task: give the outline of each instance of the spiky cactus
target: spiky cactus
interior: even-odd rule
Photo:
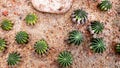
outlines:
[[[34,25],[37,21],[38,18],[36,14],[32,13],[30,13],[26,16],[25,20],[28,25]]]
[[[120,43],[118,44],[117,44],[115,49],[117,53],[120,53]]]
[[[89,26],[89,29],[92,34],[98,34],[103,31],[104,27],[103,24],[98,21],[94,21],[90,23],[92,24]]]
[[[24,44],[28,43],[29,36],[28,35],[25,31],[22,31],[18,32],[15,38],[16,42],[19,44]]]
[[[46,41],[44,40],[40,40],[36,42],[34,48],[35,48],[35,52],[42,55],[42,54],[46,53],[48,49],[48,45]]]
[[[21,59],[20,53],[14,52],[12,53],[10,53],[7,59],[7,61],[8,65],[13,66],[19,63]]]
[[[73,58],[71,53],[67,51],[64,51],[60,53],[58,57],[58,64],[59,62],[60,66],[65,67],[69,67],[71,64],[72,66]]]
[[[110,1],[108,0],[103,0],[98,6],[99,9],[103,11],[107,11],[111,9],[112,7],[112,5]]]
[[[84,10],[80,9],[77,9],[79,10],[75,10],[72,14],[71,17],[73,22],[80,24],[82,24],[86,23],[88,16],[88,12],[87,14]]]
[[[0,38],[0,52],[4,51],[6,47],[6,43],[5,40]]]
[[[1,24],[1,28],[4,30],[8,31],[12,29],[13,28],[13,24],[10,20],[6,19],[4,19]]]
[[[82,33],[77,30],[74,30],[70,32],[69,33],[68,43],[76,45],[80,45],[83,40],[83,36]]]
[[[103,53],[106,49],[106,48],[105,44],[102,38],[93,38],[91,41],[90,49],[91,49],[96,53]]]

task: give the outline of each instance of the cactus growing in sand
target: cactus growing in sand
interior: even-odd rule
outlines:
[[[73,60],[72,54],[71,53],[67,51],[64,51],[60,53],[58,57],[58,62],[60,65],[60,66],[64,67],[68,67],[72,64]]]
[[[73,22],[79,24],[85,24],[87,22],[88,14],[88,13],[81,9],[77,9],[79,10],[75,10],[72,14],[71,17]]]
[[[10,20],[6,19],[4,19],[1,24],[1,28],[4,30],[8,31],[12,29],[13,28],[13,24]]]
[[[103,53],[106,49],[105,43],[104,42],[102,38],[93,38],[91,41],[90,49],[94,51],[96,53]]]
[[[83,36],[82,33],[77,30],[74,30],[70,32],[69,33],[68,43],[76,45],[80,45],[83,40]]]

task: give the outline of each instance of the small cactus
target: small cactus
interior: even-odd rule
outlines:
[[[106,49],[105,45],[102,38],[93,38],[91,41],[90,49],[91,49],[96,53],[103,53]]]
[[[46,41],[44,40],[40,40],[36,42],[34,48],[35,48],[35,52],[42,55],[42,54],[46,53],[48,49],[48,45]]]
[[[4,51],[6,47],[6,43],[5,40],[0,38],[0,52]]]
[[[64,67],[68,67],[72,64],[73,60],[72,54],[71,53],[67,51],[64,51],[60,53],[58,57],[58,62],[60,65],[60,66]]]
[[[101,2],[98,6],[99,9],[103,11],[107,11],[111,9],[112,8],[112,4],[109,2],[111,1],[105,0]]]
[[[82,24],[86,23],[87,19],[88,15],[87,17],[88,13],[87,14],[84,10],[78,9],[79,10],[75,10],[72,14],[71,17],[73,22],[80,24]]]
[[[24,44],[28,43],[29,36],[28,35],[25,31],[22,31],[18,32],[15,38],[16,42],[19,44]]]
[[[34,25],[37,21],[38,18],[36,14],[32,13],[31,13],[27,15],[25,19],[26,23],[29,25]]]
[[[98,34],[103,31],[104,27],[103,24],[98,21],[94,21],[92,22],[91,23],[91,24],[89,28],[90,32],[93,34]]]
[[[115,49],[117,53],[120,53],[120,43],[118,44],[117,44]]]
[[[10,20],[6,19],[2,21],[1,26],[2,29],[8,31],[12,29],[13,28],[13,24]]]
[[[69,33],[68,43],[76,45],[80,45],[83,40],[83,36],[82,33],[77,30],[74,30]]]
[[[21,59],[21,57],[19,53],[15,52],[11,53],[10,53],[7,59],[7,61],[8,65],[13,66],[19,63]]]

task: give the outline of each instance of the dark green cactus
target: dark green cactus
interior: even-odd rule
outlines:
[[[6,43],[5,40],[0,38],[0,52],[4,51],[6,47]]]
[[[117,53],[120,53],[120,43],[118,44],[117,44],[115,49]]]
[[[72,13],[71,17],[73,22],[80,24],[82,24],[86,23],[88,16],[88,12],[87,14],[84,10],[79,9],[77,10],[76,10]]]
[[[107,11],[111,9],[112,7],[112,5],[110,1],[106,0],[105,0],[101,2],[98,6],[99,9],[103,11]]]
[[[91,41],[90,49],[91,49],[96,53],[103,53],[106,49],[106,47],[102,38],[93,38]]]
[[[16,42],[19,44],[24,44],[28,43],[29,36],[28,35],[25,31],[22,31],[18,32],[15,38]]]
[[[64,51],[60,53],[58,57],[58,64],[59,62],[60,66],[65,67],[69,67],[71,64],[72,66],[73,58],[71,53],[67,51]]]
[[[7,61],[8,65],[13,66],[19,63],[21,59],[21,57],[19,53],[15,52],[11,53],[10,53],[7,59]]]
[[[68,43],[76,45],[80,45],[83,40],[83,36],[82,33],[77,30],[74,30],[69,33]]]
[[[48,45],[46,41],[44,40],[40,40],[36,42],[34,48],[35,48],[35,52],[42,55],[42,54],[46,53],[48,49]]]
[[[92,34],[98,34],[103,31],[104,27],[103,24],[98,21],[95,21],[91,22],[91,25],[89,29]]]
[[[8,31],[12,29],[13,28],[13,24],[10,20],[6,19],[2,21],[1,26],[2,29]]]
[[[27,15],[25,19],[26,23],[29,25],[34,25],[37,21],[38,18],[36,14],[32,13],[31,13]]]

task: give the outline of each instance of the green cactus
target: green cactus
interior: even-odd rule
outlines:
[[[102,38],[93,38],[91,41],[90,49],[91,49],[96,53],[103,53],[106,49],[106,47],[104,43]]]
[[[98,21],[93,21],[91,24],[90,29],[89,27],[90,32],[94,34],[98,34],[103,31],[104,27],[103,24]]]
[[[13,28],[13,24],[10,20],[6,19],[4,19],[1,24],[1,28],[4,30],[8,31],[12,29]]]
[[[60,53],[58,57],[58,64],[59,62],[60,66],[65,67],[69,67],[71,64],[72,66],[73,58],[71,53],[67,51],[64,51]]]
[[[120,53],[120,43],[118,44],[117,44],[115,49],[117,53]]]
[[[72,13],[71,17],[73,22],[80,24],[82,24],[86,23],[88,16],[88,12],[87,14],[84,10],[79,9],[77,10],[76,10]]]
[[[112,5],[110,1],[106,0],[105,0],[101,2],[98,6],[99,9],[103,11],[107,11],[111,9],[112,7]]]
[[[10,53],[7,59],[7,61],[8,65],[13,66],[19,63],[21,59],[21,57],[19,53],[15,52],[11,53]]]
[[[74,30],[70,32],[69,33],[68,43],[76,45],[80,45],[83,40],[83,36],[82,33],[77,30]]]
[[[25,31],[22,31],[18,32],[15,38],[16,42],[19,44],[24,44],[28,43],[29,36],[28,35]]]
[[[31,13],[27,15],[25,19],[26,23],[29,25],[34,25],[37,21],[38,18],[36,14],[32,13]]]
[[[0,52],[4,51],[6,47],[6,43],[5,40],[0,38]]]
[[[34,48],[35,48],[35,52],[42,55],[42,54],[46,53],[48,49],[48,45],[46,41],[44,40],[40,40],[36,42]]]

